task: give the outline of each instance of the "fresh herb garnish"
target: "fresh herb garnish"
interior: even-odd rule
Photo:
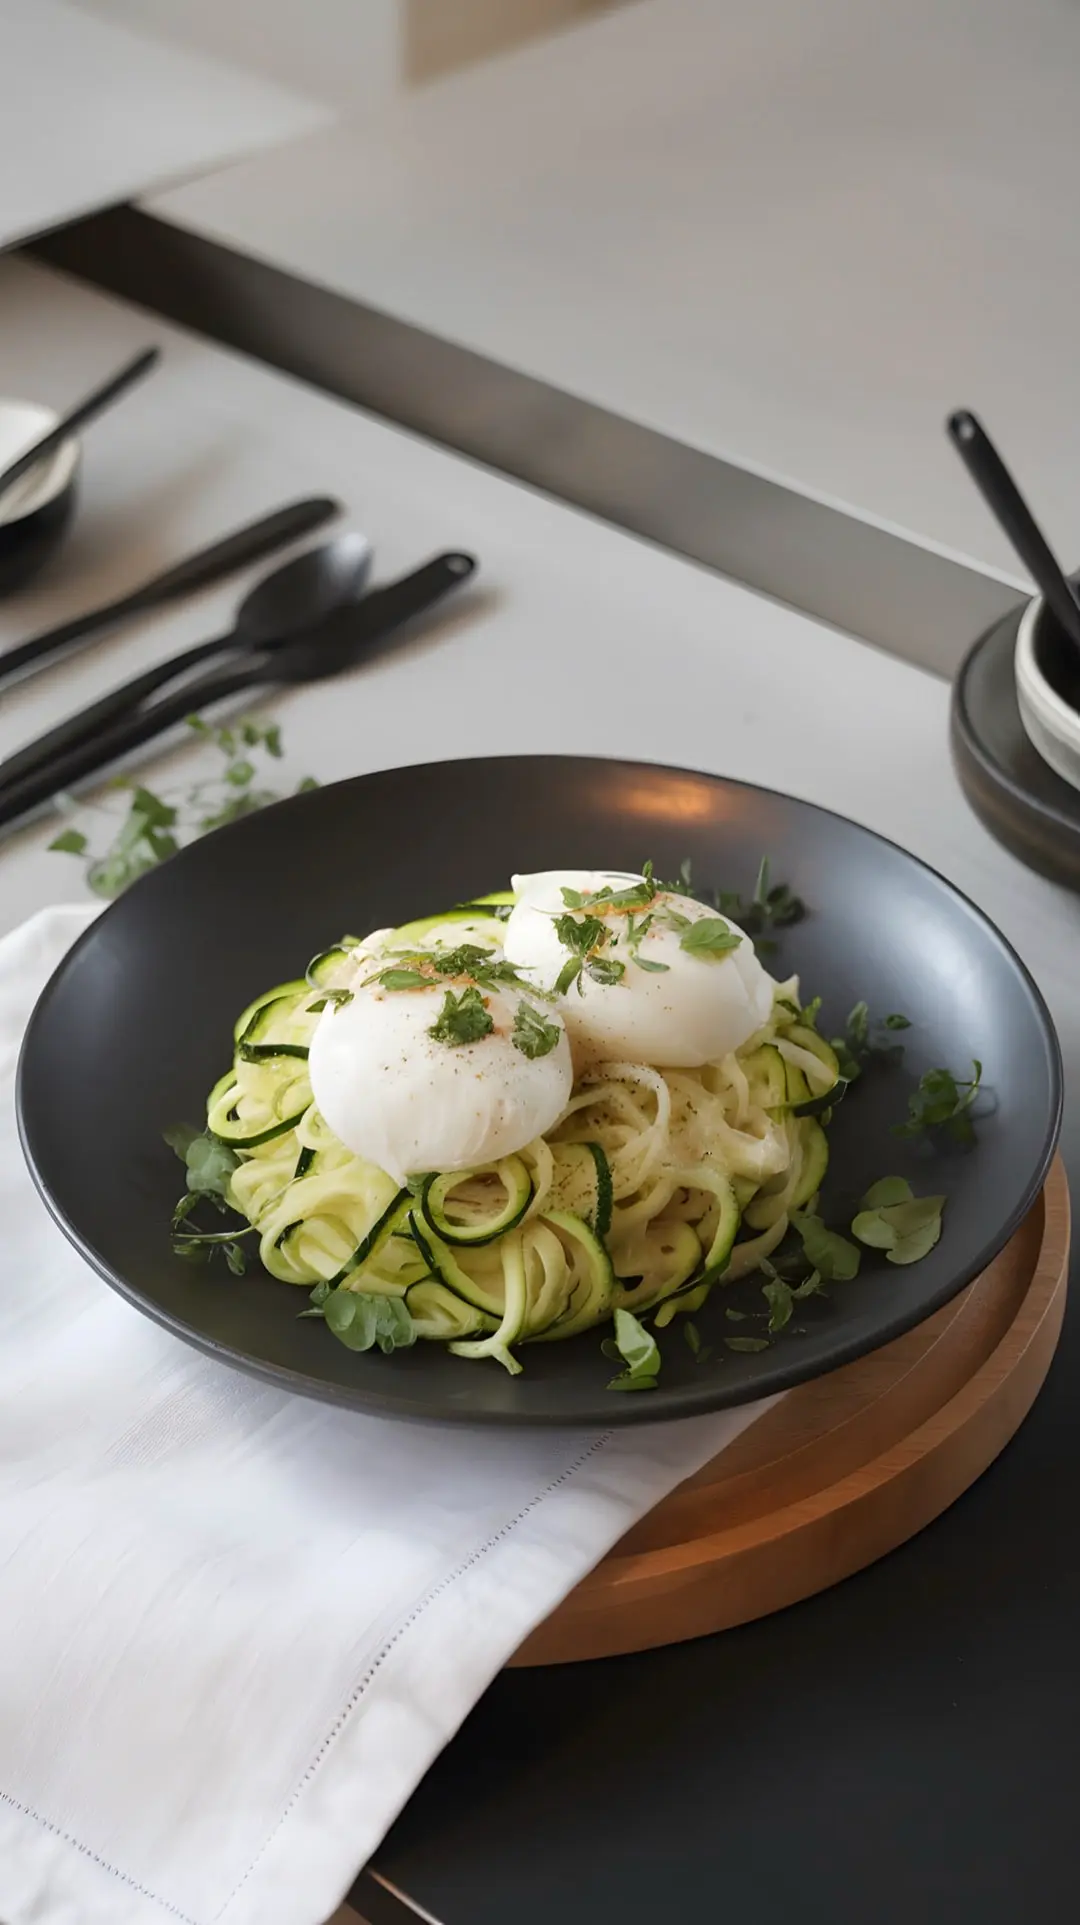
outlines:
[[[404,991],[431,987],[443,978],[466,979],[480,988],[494,988],[505,985],[520,989],[531,988],[515,967],[492,950],[471,944],[462,944],[449,949],[387,951],[388,959],[363,980],[362,988],[375,983],[390,991]]]
[[[858,1248],[837,1232],[830,1231],[819,1216],[807,1212],[793,1211],[790,1220],[801,1240],[805,1257],[819,1277],[827,1282],[852,1280],[858,1273],[861,1262]]]
[[[941,1195],[917,1198],[904,1178],[897,1177],[883,1178],[867,1192],[852,1223],[852,1233],[864,1246],[884,1250],[888,1261],[898,1265],[906,1265],[919,1260],[933,1248],[940,1238],[945,1197]]]
[[[372,978],[368,978],[366,982],[378,982],[381,987],[396,992],[429,987],[432,979],[419,970],[401,967],[388,967]]]
[[[733,1337],[729,1336],[724,1338],[724,1344],[732,1352],[743,1354],[754,1354],[762,1352],[770,1347],[769,1339],[764,1337],[743,1336]]]
[[[434,1024],[426,1032],[435,1040],[452,1047],[470,1044],[481,1039],[494,1030],[494,1021],[478,988],[469,986],[456,995],[452,989],[445,990],[442,1008]]]
[[[561,892],[566,908],[576,910],[590,910],[596,907],[607,909],[624,909],[646,908],[655,898],[659,886],[653,878],[653,864],[649,861],[643,863],[641,880],[618,890],[608,884],[593,892],[581,892],[564,887]]]
[[[108,786],[129,796],[127,811],[109,843],[95,855],[89,835],[73,825],[62,830],[49,844],[49,849],[84,859],[87,885],[95,895],[111,900],[140,876],[177,852],[183,842],[213,830],[280,799],[280,792],[257,785],[259,756],[279,759],[282,754],[280,727],[245,719],[226,727],[216,727],[193,715],[187,722],[193,733],[220,753],[225,765],[216,776],[197,783],[175,800],[121,778]],[[86,807],[115,820],[115,815],[104,805],[86,803]],[[58,796],[55,804],[66,811],[76,808],[70,797]],[[297,791],[317,786],[312,778],[304,778]]]
[[[680,948],[693,955],[708,959],[719,959],[740,945],[742,939],[723,918],[711,916],[692,921],[680,936]]]
[[[301,1317],[321,1317],[336,1338],[351,1351],[364,1352],[376,1347],[386,1355],[398,1348],[412,1347],[416,1340],[416,1327],[404,1302],[399,1298],[332,1288],[327,1282],[321,1282],[311,1291],[309,1311],[299,1313]]]
[[[531,1060],[544,1057],[557,1047],[562,1033],[560,1026],[550,1021],[531,1005],[522,1001],[516,1009],[511,1040],[515,1048]]]
[[[924,1071],[917,1089],[909,1098],[907,1121],[894,1126],[893,1134],[910,1139],[932,1129],[943,1128],[959,1143],[969,1147],[975,1140],[975,1128],[970,1112],[981,1084],[982,1064],[974,1058],[972,1079],[958,1079],[945,1066]]]
[[[555,932],[561,944],[575,955],[584,956],[605,941],[608,933],[607,925],[599,918],[591,915],[585,915],[579,918],[567,913],[553,919]]]
[[[840,1076],[845,1085],[857,1080],[872,1057],[897,1062],[903,1054],[903,1045],[889,1044],[881,1035],[882,1030],[897,1032],[911,1027],[909,1019],[898,1013],[889,1014],[879,1021],[871,1021],[867,1002],[861,1001],[855,1004],[846,1019],[844,1036],[831,1038],[831,1046],[837,1057]]]
[[[703,1342],[696,1326],[691,1320],[687,1319],[683,1324],[684,1337],[694,1359],[695,1363],[703,1365],[710,1361],[714,1353],[713,1346]]]
[[[606,1355],[620,1358],[626,1368],[608,1383],[608,1388],[622,1390],[648,1390],[656,1387],[661,1363],[660,1351],[653,1336],[632,1313],[622,1308],[617,1308],[614,1313],[614,1338],[606,1340],[602,1346]]]
[[[764,956],[775,952],[777,946],[773,932],[796,924],[804,919],[807,913],[805,904],[786,883],[772,884],[769,859],[765,857],[761,861],[753,895],[749,902],[744,902],[739,893],[720,891],[716,897],[717,906],[722,915],[729,916],[741,926],[759,954]]]
[[[201,1202],[209,1202],[222,1214],[229,1213],[228,1192],[230,1177],[240,1162],[235,1153],[208,1133],[187,1125],[178,1125],[164,1131],[164,1140],[185,1165],[187,1188],[174,1209],[172,1220],[174,1253],[191,1261],[207,1261],[220,1249],[230,1270],[235,1275],[243,1274],[246,1267],[246,1255],[238,1239],[254,1233],[254,1226],[245,1224],[240,1228],[211,1232],[183,1227]]]
[[[615,985],[625,977],[625,964],[597,953],[609,937],[610,927],[597,917],[586,914],[579,918],[569,913],[554,918],[555,931],[561,944],[572,952],[560,971],[553,988],[553,995],[565,995],[576,981],[582,994],[584,974],[603,986]]]

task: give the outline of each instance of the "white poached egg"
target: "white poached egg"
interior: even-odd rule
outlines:
[[[558,1002],[578,1065],[602,1059],[647,1063],[659,1068],[697,1068],[737,1049],[769,1019],[775,984],[757,959],[752,942],[729,917],[722,920],[739,943],[720,955],[683,947],[687,930],[676,918],[692,923],[717,916],[715,911],[679,892],[661,891],[653,903],[633,910],[638,925],[651,910],[654,916],[639,944],[631,946],[627,910],[568,906],[562,891],[587,899],[606,886],[618,892],[644,880],[643,876],[613,872],[567,870],[515,876],[511,882],[518,899],[505,927],[505,956],[542,989],[551,989],[574,951],[561,940],[556,925],[561,916],[599,915],[608,933],[595,954],[606,962],[623,965],[617,982],[594,981],[586,967]]]
[[[392,989],[369,977],[386,959],[385,932],[380,932],[382,954],[373,958],[371,937],[361,947],[364,954],[353,979],[351,1001],[324,1009],[311,1043],[309,1067],[314,1102],[332,1132],[353,1153],[378,1166],[398,1182],[426,1172],[468,1169],[516,1152],[552,1127],[569,1101],[574,1073],[566,1030],[557,1012],[506,984],[478,988],[494,1027],[476,1040],[453,1044],[432,1035],[448,989],[459,997],[468,983],[443,979],[422,988]],[[558,1042],[545,1053],[529,1057],[514,1040],[515,1019],[523,1003],[558,1029]]]

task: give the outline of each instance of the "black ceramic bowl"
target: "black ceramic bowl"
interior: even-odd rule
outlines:
[[[932,1313],[984,1268],[1024,1218],[1043,1184],[1059,1130],[1061,1087],[1058,1047],[1044,1003],[1012,949],[972,904],[905,852],[841,818],[786,796],[694,772],[610,761],[540,757],[453,762],[384,772],[303,794],[205,838],[145,877],[86,931],[44,990],[30,1024],[19,1067],[18,1102],[25,1152],[49,1208],[88,1261],[135,1306],[210,1354],[298,1392],[386,1415],[497,1424],[609,1425],[679,1417],[748,1401],[828,1371],[896,1336]],[[845,1227],[868,1184],[886,1174],[906,1174],[919,1194],[947,1193],[942,1240],[923,1261],[900,1270],[868,1251],[858,1278],[802,1305],[795,1326],[759,1354],[732,1353],[724,1336],[760,1330],[760,1278],[715,1292],[697,1322],[715,1357],[697,1365],[677,1327],[664,1334],[659,1388],[638,1396],[611,1392],[598,1334],[524,1349],[525,1374],[511,1380],[496,1363],[464,1363],[430,1343],[386,1357],[344,1350],[320,1321],[296,1321],[306,1295],[257,1271],[237,1280],[172,1256],[168,1224],[181,1173],[161,1134],[166,1125],[201,1115],[208,1089],[231,1059],[233,1019],[264,988],[302,973],[308,958],[346,931],[390,925],[506,884],[510,873],[559,866],[638,868],[646,856],[668,875],[690,856],[697,885],[751,891],[762,854],[808,906],[806,920],[783,932],[774,974],[800,973],[804,995],[823,995],[822,1031],[835,1034],[856,1002],[909,1017],[903,1062],[866,1073],[836,1111],[822,1208],[828,1222]],[[974,1149],[898,1139],[893,1132],[921,1072],[939,1064],[968,1076],[973,1057],[983,1061],[988,1104]],[[750,1318],[733,1326],[728,1306]]]
[[[25,585],[46,566],[62,545],[76,508],[80,447],[75,438],[64,441],[46,460],[6,491],[0,501],[0,595],[8,594]],[[56,412],[35,403],[0,398],[0,470],[56,424]]]

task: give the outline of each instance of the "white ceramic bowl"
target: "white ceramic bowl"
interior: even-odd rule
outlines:
[[[1072,787],[1080,789],[1080,709],[1072,707],[1049,681],[1045,673],[1047,626],[1051,620],[1042,597],[1036,597],[1028,604],[1021,621],[1015,649],[1015,679],[1020,716],[1026,734],[1043,760]]]
[[[52,454],[4,492],[0,505],[0,593],[10,592],[26,583],[53,557],[66,535],[75,508],[80,452],[79,440],[68,437]],[[0,397],[0,470],[56,424],[57,412],[40,404]]]

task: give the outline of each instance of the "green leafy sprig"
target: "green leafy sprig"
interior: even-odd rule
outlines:
[[[264,725],[248,718],[229,726],[213,726],[197,715],[187,720],[192,734],[217,750],[225,764],[214,777],[198,782],[178,796],[160,794],[145,786],[122,779],[109,786],[128,795],[128,807],[110,841],[96,852],[90,833],[73,823],[59,832],[49,844],[51,850],[83,859],[88,888],[105,900],[116,897],[140,876],[175,854],[183,844],[280,799],[280,792],[259,782],[260,766],[283,755],[280,727],[275,723]],[[105,805],[87,804],[87,809],[116,820]],[[57,797],[57,804],[69,812],[76,807],[69,797]],[[298,785],[298,791],[318,786],[309,776]]]
[[[884,1251],[888,1261],[897,1265],[907,1265],[921,1259],[935,1246],[941,1235],[943,1210],[947,1199],[943,1194],[917,1198],[906,1179],[897,1176],[880,1179],[863,1197],[851,1227],[853,1235],[866,1246]]]

